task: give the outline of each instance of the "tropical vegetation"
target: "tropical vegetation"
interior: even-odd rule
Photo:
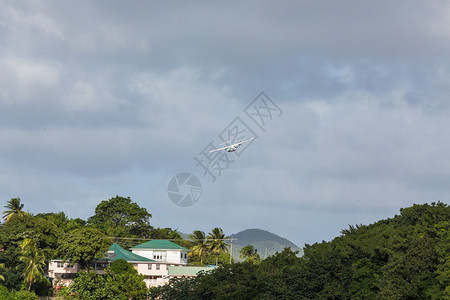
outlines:
[[[208,240],[210,241],[208,251],[210,251],[216,258],[215,264],[218,266],[218,262],[220,254],[224,252],[228,253],[229,246],[230,246],[226,241],[229,237],[224,234],[222,229],[218,227],[214,227],[207,237]]]
[[[450,299],[450,206],[440,203],[417,205],[400,210],[400,215],[368,225],[351,225],[346,229],[342,230],[341,235],[329,242],[322,242],[304,246],[304,256],[299,256],[288,248],[257,263],[246,261],[239,263],[224,265],[208,273],[204,273],[197,277],[171,280],[168,285],[153,290],[151,296],[155,299]]]
[[[253,245],[247,245],[240,250],[240,258],[246,261],[257,262],[261,261],[260,260],[260,256],[257,252],[257,248],[256,250]]]
[[[23,211],[24,206],[18,197],[8,201],[3,214],[5,222],[0,227],[0,299],[35,299],[39,296],[58,295],[66,299],[191,299],[450,299],[450,207],[442,202],[418,205],[401,209],[399,215],[368,225],[351,225],[341,231],[341,235],[331,241],[305,245],[303,255],[288,248],[262,260],[254,245],[247,245],[240,250],[241,262],[231,263],[229,238],[220,227],[215,227],[207,234],[197,229],[185,241],[176,230],[169,228],[156,228],[150,225],[151,214],[128,198],[117,196],[99,203],[93,216],[86,220],[69,218],[64,212],[34,214]],[[194,265],[214,264],[219,266],[212,271],[200,273],[197,277],[171,279],[168,285],[147,290],[142,278],[127,261],[118,260],[110,265],[103,276],[97,275],[88,269],[89,261],[103,256],[109,246],[115,241],[125,247],[136,245],[146,238],[170,239],[190,249],[190,263]],[[85,267],[67,288],[57,291],[45,276],[48,260],[57,258],[78,262]]]
[[[21,216],[25,215],[25,212],[22,210],[24,206],[24,204],[21,204],[21,202],[20,198],[14,198],[10,199],[5,207],[5,208],[9,209],[3,212],[5,220],[8,221],[9,221],[9,219],[15,215]]]
[[[207,255],[209,248],[205,233],[204,232],[199,230],[195,230],[190,236],[190,240],[192,241],[191,252],[189,253],[191,257],[194,256],[198,256],[200,259],[200,263],[203,264],[203,259],[205,255]]]

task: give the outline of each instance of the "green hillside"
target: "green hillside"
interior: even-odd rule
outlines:
[[[233,257],[235,260],[239,260],[239,252],[244,246],[248,245],[252,245],[258,252],[262,258],[267,257],[283,250],[284,248],[289,247],[294,251],[299,251],[300,256],[302,253],[302,249],[287,239],[265,230],[257,229],[248,229],[232,235],[230,237],[238,240],[233,243]]]
[[[292,242],[287,239],[265,230],[257,229],[246,229],[230,236],[233,239],[237,239],[233,241],[233,247],[232,251],[233,255],[233,259],[236,261],[240,261],[240,250],[244,247],[248,245],[252,245],[257,251],[262,258],[264,258],[275,254],[275,253],[283,251],[284,248],[289,247],[293,251],[298,251],[300,256],[304,251]],[[179,232],[180,236],[185,239],[189,239],[190,235],[185,233]]]
[[[249,261],[222,266],[209,273],[190,279],[173,281],[168,285],[155,290],[154,296],[165,295],[164,299],[390,299],[450,299],[450,206],[441,202],[418,205],[401,209],[399,215],[368,225],[352,225],[341,231],[341,235],[329,242],[322,242],[304,246],[304,256],[299,257],[288,249],[255,263]]]

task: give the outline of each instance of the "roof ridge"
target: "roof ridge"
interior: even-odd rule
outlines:
[[[154,239],[143,243],[138,245],[131,248],[129,249],[151,249],[172,250],[182,250],[189,251],[188,249],[179,245],[178,244],[168,240],[158,240]]]
[[[110,251],[114,252],[114,257],[107,257],[108,259],[115,260],[120,259],[124,259],[127,261],[141,261],[152,262],[156,262],[156,261],[139,255],[131,252],[125,249],[118,244],[114,243],[109,247],[108,252]]]

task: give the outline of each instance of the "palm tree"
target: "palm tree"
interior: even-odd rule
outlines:
[[[2,217],[6,219],[6,222],[10,220],[11,217],[15,215],[24,216],[25,214],[26,213],[22,210],[24,206],[25,205],[20,203],[20,198],[12,198],[12,199],[8,201],[6,206],[3,206],[8,209],[10,209],[3,212],[4,216]]]
[[[208,251],[208,244],[206,238],[206,236],[204,232],[199,230],[195,230],[190,236],[190,238],[194,244],[195,245],[191,248],[193,255],[199,256],[201,260],[201,264],[203,264],[203,258]]]
[[[44,277],[44,273],[43,269],[45,266],[45,259],[42,253],[41,249],[38,248],[35,240],[31,239],[24,239],[20,246],[21,252],[20,260],[24,263],[25,267],[22,274],[24,276],[24,280],[28,285],[28,290],[30,290],[33,284],[41,281]]]
[[[225,242],[225,239],[227,239],[230,237],[224,235],[223,231],[221,228],[215,227],[209,234],[207,238],[209,241],[210,239],[209,249],[216,257],[216,267],[218,264],[218,258],[220,254],[220,253],[224,252],[229,253],[228,248],[229,244]]]
[[[0,269],[2,269],[2,271],[5,267],[4,263],[0,263]],[[2,274],[0,274],[0,280],[4,281],[5,279],[4,275]]]
[[[257,249],[253,248],[255,247],[251,245],[247,245],[240,250],[240,258],[243,259],[254,262],[260,260],[260,256],[257,252]]]

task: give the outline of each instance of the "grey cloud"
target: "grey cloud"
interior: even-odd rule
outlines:
[[[446,183],[450,171],[447,157],[448,123],[449,52],[448,5],[440,1],[378,2],[345,1],[335,2],[287,1],[282,4],[266,1],[207,3],[203,2],[171,3],[108,1],[83,2],[37,1],[5,1],[0,4],[0,133],[1,196],[5,199],[23,195],[32,202],[31,207],[52,210],[55,203],[85,217],[92,213],[73,206],[73,200],[91,207],[110,195],[131,195],[140,203],[145,203],[154,215],[174,215],[173,223],[155,220],[161,226],[210,229],[212,223],[237,232],[245,226],[284,231],[299,244],[303,240],[294,233],[316,227],[303,238],[309,242],[316,236],[329,238],[349,223],[367,222],[392,215],[395,210],[416,201],[447,200],[449,193]],[[212,185],[201,175],[192,158],[228,124],[262,90],[266,91],[285,111],[252,146],[221,180]],[[184,171],[199,172],[205,187],[205,194],[195,209],[189,210],[189,219],[166,199],[165,189],[171,176]],[[228,213],[208,216],[221,208]],[[321,217],[329,221],[315,223]],[[242,219],[251,215],[249,223]]]

